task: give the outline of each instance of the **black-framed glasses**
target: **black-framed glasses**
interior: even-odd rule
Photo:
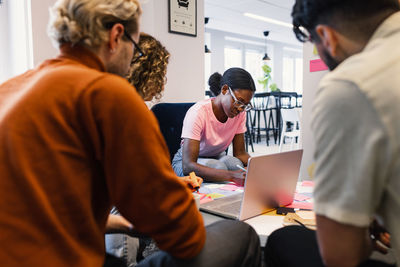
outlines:
[[[233,106],[237,109],[241,111],[239,112],[246,111],[246,112],[249,111],[254,108],[253,107],[251,104],[252,103],[246,104],[237,99],[232,90],[229,86],[228,88],[231,95],[234,100]]]
[[[137,62],[140,58],[144,56],[144,53],[139,46],[133,39],[125,29],[124,28],[124,33],[125,37],[129,39],[133,44],[134,45],[134,49],[133,53],[135,54],[135,49],[138,53],[138,54],[134,59],[133,57],[131,63],[133,63]]]

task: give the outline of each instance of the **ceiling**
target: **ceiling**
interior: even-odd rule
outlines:
[[[291,10],[295,0],[205,0],[205,16],[210,18],[206,28],[241,34],[260,38],[264,38],[263,31],[270,31],[268,38],[270,40],[282,42],[298,46],[302,46],[296,39],[291,28],[259,20],[244,16],[244,13],[250,13],[287,23],[291,23]]]

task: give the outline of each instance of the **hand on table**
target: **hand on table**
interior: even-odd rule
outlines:
[[[231,171],[231,178],[228,180],[233,182],[239,186],[244,186],[244,185],[246,174],[247,173],[241,170],[237,170],[235,171]]]
[[[187,184],[189,188],[193,191],[197,190],[201,185],[203,181],[203,179],[199,177],[192,174],[191,176],[178,177],[180,180]]]
[[[110,214],[107,220],[106,227],[106,231],[107,233],[124,232],[129,232],[133,229],[133,225],[127,220],[123,217],[124,216],[118,215]]]
[[[372,245],[372,248],[384,254],[388,254],[388,248],[392,247],[391,246],[390,241],[391,238],[390,235],[384,227],[378,223],[376,219],[374,219],[369,228]]]

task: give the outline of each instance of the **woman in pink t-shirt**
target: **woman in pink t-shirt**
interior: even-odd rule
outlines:
[[[245,173],[236,166],[238,165],[242,167],[247,165],[249,155],[245,149],[244,133],[246,132],[246,113],[245,111],[251,109],[250,103],[255,91],[255,85],[251,76],[246,70],[239,68],[230,68],[224,72],[224,74],[215,73],[210,76],[209,83],[210,89],[217,97],[201,101],[197,103],[188,110],[183,123],[182,136],[182,143],[181,147],[175,155],[172,164],[174,169],[178,176],[186,175],[193,171],[199,176],[208,181],[234,181],[240,184],[244,182]],[[233,156],[226,155],[226,150],[232,142],[233,146]]]

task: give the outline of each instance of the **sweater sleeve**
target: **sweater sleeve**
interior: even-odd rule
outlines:
[[[111,201],[118,209],[139,231],[152,237],[160,248],[179,258],[190,258],[196,256],[201,250],[205,241],[205,229],[201,215],[197,209],[191,193],[184,184],[178,180],[171,167],[168,150],[155,118],[131,85],[123,79],[115,76],[106,75],[101,79],[95,82],[86,92],[82,99],[88,113],[92,113],[94,125],[91,129],[93,136],[99,136],[95,153],[102,165],[106,183]]]

